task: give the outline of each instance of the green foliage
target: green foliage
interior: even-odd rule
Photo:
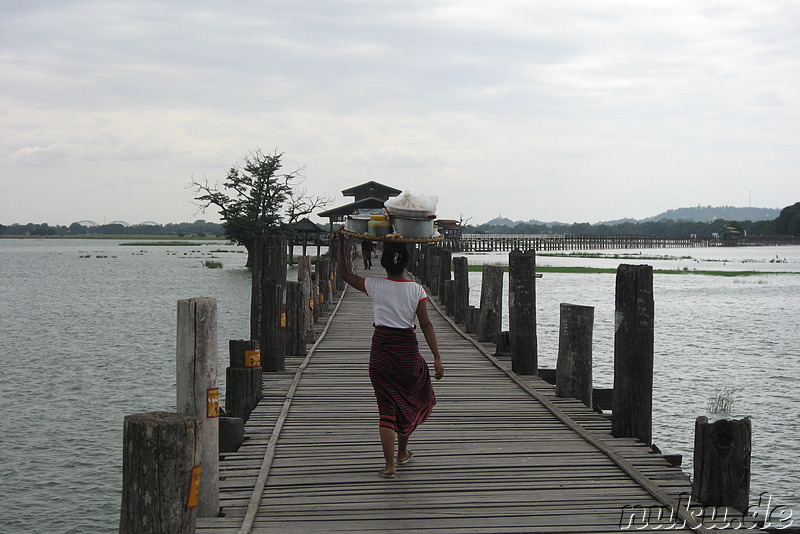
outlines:
[[[192,180],[197,194],[195,198],[203,210],[213,205],[217,207],[224,222],[225,237],[243,246],[250,252],[256,237],[268,234],[287,234],[291,232],[291,225],[301,217],[331,202],[325,197],[308,198],[303,190],[299,190],[298,185],[302,181],[299,170],[288,173],[280,173],[282,153],[265,154],[259,150],[245,156],[243,166],[230,168],[223,184],[211,186],[206,180],[202,183]]]
[[[144,224],[126,226],[119,224],[108,224],[93,226],[85,226],[78,223],[72,223],[69,227],[61,225],[50,226],[46,223],[39,224],[29,223],[24,225],[15,224],[5,227],[5,236],[53,236],[86,237],[111,236],[151,236],[206,235],[222,237],[224,232],[221,224],[198,220],[192,223],[171,223],[166,225]]]
[[[782,209],[780,216],[774,221],[774,230],[776,235],[796,236],[800,235],[800,202]]]

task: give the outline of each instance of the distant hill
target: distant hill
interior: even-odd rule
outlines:
[[[709,222],[716,220],[754,221],[775,220],[780,214],[782,209],[743,207],[745,208],[726,206],[717,207],[707,206],[698,206],[673,209],[668,210],[660,214],[640,220],[627,218],[596,223],[609,226],[627,223],[637,223],[670,219],[676,221]],[[492,226],[507,226],[512,227],[522,223],[549,226],[565,224],[557,222],[543,222],[532,219],[528,221],[513,221],[501,215],[481,225]]]
[[[558,222],[544,222],[533,219],[526,221],[513,221],[507,218],[499,216],[481,225],[482,226],[504,226],[513,227],[522,223],[526,224],[550,227],[556,225],[562,225],[566,223]]]
[[[651,221],[658,221],[666,219],[671,219],[677,221],[683,220],[697,222],[711,222],[720,219],[724,220],[749,221],[775,220],[780,214],[782,209],[762,208],[721,206],[723,207],[700,206],[692,208],[683,208],[673,209],[643,220],[642,222]]]

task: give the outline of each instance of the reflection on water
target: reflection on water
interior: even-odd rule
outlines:
[[[122,420],[129,413],[175,409],[175,312],[177,299],[202,296],[217,297],[221,366],[225,365],[227,340],[249,337],[249,276],[241,248],[221,243],[189,246],[121,246],[115,241],[69,240],[0,240],[0,333],[0,389],[6,411],[0,423],[0,492],[5,498],[0,514],[3,532],[106,532],[117,528],[121,482]],[[736,388],[734,413],[753,416],[753,493],[771,492],[779,502],[800,508],[797,490],[800,404],[790,387],[800,374],[796,319],[800,312],[800,275],[775,275],[740,278],[661,275],[655,277],[656,351],[654,397],[654,440],[666,451],[684,453],[684,465],[690,468],[694,417],[705,414],[709,398],[722,388]],[[542,366],[554,366],[557,351],[559,302],[595,306],[595,382],[598,387],[612,386],[614,274],[547,274],[537,282],[540,358]],[[755,251],[747,270],[765,270],[770,265],[800,272],[800,246],[776,249],[788,263],[770,264],[774,250]],[[729,269],[741,253],[740,249],[674,249],[657,253],[673,255],[697,254]],[[540,265],[553,261],[620,263],[612,259],[539,258]],[[478,303],[479,274],[473,272],[473,303]],[[203,267],[207,259],[223,262],[222,270]],[[505,254],[492,261],[508,261]]]

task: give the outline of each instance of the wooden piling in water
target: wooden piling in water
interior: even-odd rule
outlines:
[[[469,281],[468,262],[465,256],[453,258],[454,294],[454,313],[455,321],[460,324],[466,324],[466,319],[467,311],[469,307]]]
[[[303,255],[298,260],[298,280],[303,286],[303,294],[306,300],[302,307],[303,313],[303,323],[305,330],[305,335],[306,343],[312,343],[315,337],[314,328],[314,301],[316,297],[316,293],[313,289],[311,269],[311,257]]]
[[[492,342],[496,340],[496,336],[500,334],[502,323],[502,298],[503,278],[504,270],[502,266],[490,265],[486,265],[483,270],[479,320],[476,327],[477,329],[478,340],[484,342]]]
[[[202,464],[201,421],[195,417],[165,412],[150,412],[130,415],[124,417],[123,440],[122,490],[119,530],[120,534],[162,533],[193,534],[195,530]]]
[[[286,319],[287,355],[298,356],[304,356],[306,353],[306,331],[304,323],[304,308],[308,306],[307,298],[304,292],[304,287],[303,283],[299,282],[288,281],[286,287]]]
[[[225,411],[228,416],[241,418],[246,423],[251,413],[262,397],[262,375],[261,358],[258,340],[229,340],[229,347],[230,364],[226,371],[226,382]]]
[[[648,444],[652,444],[652,407],[654,335],[653,269],[648,265],[623,265],[618,266],[616,281],[614,364],[614,387],[612,407],[612,434],[616,437],[635,437]]]
[[[197,512],[200,517],[216,517],[219,512],[218,455],[219,431],[218,420],[219,414],[219,390],[217,378],[218,361],[217,340],[217,304],[215,298],[179,299],[177,307],[177,374],[176,378],[177,402],[177,413],[200,419],[199,438],[202,444],[202,461],[203,467]]]
[[[438,268],[436,275],[438,279],[437,283],[440,302],[446,306],[447,302],[446,285],[447,281],[451,280],[451,275],[452,253],[450,250],[437,247],[439,257]]]
[[[571,397],[580,400],[589,408],[593,408],[592,353],[592,347],[594,307],[582,306],[563,303],[560,306],[560,318],[559,339],[556,374],[555,394],[559,397]]]
[[[512,369],[515,373],[535,375],[538,371],[538,351],[536,313],[535,269],[535,252],[531,250],[524,252],[516,249],[509,254],[509,345]]]
[[[711,423],[706,416],[696,418],[693,463],[693,472],[692,497],[707,506],[728,506],[744,513],[748,508],[750,487],[751,459],[751,422],[749,416],[739,420],[723,419]]]
[[[315,265],[316,280],[319,299],[320,312],[325,312],[329,311],[331,297],[330,282],[330,262],[329,258],[319,258]]]
[[[445,309],[447,315],[451,317],[455,315],[455,284],[454,280],[446,280],[444,283],[444,290],[443,294],[445,298],[443,300],[444,305]]]
[[[286,352],[285,328],[281,326],[285,321],[285,288],[287,272],[287,260],[286,255],[287,245],[285,236],[266,235],[256,238],[254,249],[251,306],[251,327],[250,338],[258,340],[261,349],[262,367],[266,372],[284,371]]]

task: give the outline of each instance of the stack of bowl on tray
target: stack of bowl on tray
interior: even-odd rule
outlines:
[[[421,195],[414,195],[407,191],[399,196],[386,201],[382,213],[367,213],[348,216],[345,225],[345,230],[357,234],[372,236],[388,239],[423,240],[440,239],[441,237],[435,228],[434,224],[436,217],[435,211],[438,198]]]

